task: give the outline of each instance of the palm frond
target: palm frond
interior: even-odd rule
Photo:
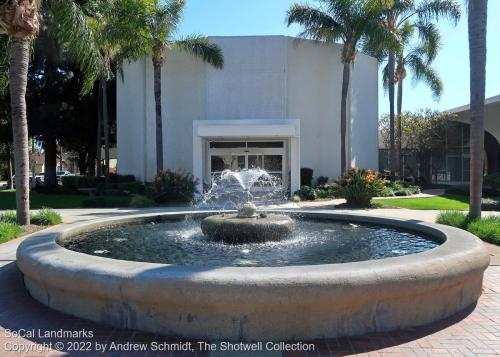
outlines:
[[[414,82],[422,81],[430,88],[433,95],[435,99],[439,99],[442,93],[443,89],[443,84],[437,73],[433,68],[423,61],[420,56],[409,56],[406,62],[414,74],[413,78]]]
[[[224,64],[224,59],[221,48],[213,43],[211,43],[207,37],[199,36],[188,36],[174,42],[173,47],[186,52],[190,53],[195,56],[202,59],[204,62],[208,63],[216,68],[222,68]]]
[[[319,9],[306,4],[293,4],[287,12],[286,19],[287,26],[289,26],[295,23],[303,26],[305,28],[300,35],[300,37],[314,39],[312,40],[321,41],[332,42],[342,37],[342,30],[341,25],[337,22],[328,14]]]
[[[85,14],[80,7],[74,1],[62,0],[52,0],[50,8],[50,21],[48,21],[49,32],[56,37],[61,45],[67,49],[71,55],[79,65],[85,77],[84,83],[82,87],[82,93],[86,94],[91,91],[94,83],[102,72],[102,60],[98,49],[95,44],[94,34],[88,25]]]
[[[457,24],[460,19],[461,15],[460,5],[457,1],[453,0],[425,0],[418,6],[416,10],[418,15],[420,19],[427,20],[436,20],[442,17],[447,18]]]
[[[420,43],[417,47],[421,49],[423,53],[427,56],[427,62],[433,61],[436,57],[439,50],[441,46],[441,39],[439,31],[436,25],[432,23],[423,21],[417,21],[414,25],[418,32]]]

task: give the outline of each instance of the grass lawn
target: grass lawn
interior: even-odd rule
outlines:
[[[85,195],[59,194],[42,194],[32,191],[30,195],[30,201],[31,209],[39,209],[43,207],[49,207],[54,209],[73,208],[83,208],[83,202],[90,199],[90,197]],[[15,191],[9,190],[0,191],[0,210],[11,210],[15,209]],[[128,206],[123,204],[123,196],[106,196],[106,201],[111,201],[116,200],[117,203],[115,207],[119,207]]]
[[[469,209],[469,198],[465,196],[451,195],[444,195],[442,196],[419,198],[397,198],[373,200],[374,203],[386,206],[398,207],[403,208],[419,210],[447,210],[454,211],[452,210],[464,211]]]

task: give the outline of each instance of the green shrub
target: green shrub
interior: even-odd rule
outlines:
[[[400,196],[408,196],[417,194],[421,193],[420,186],[416,185],[409,185],[403,182],[399,181],[390,181],[386,183],[386,189],[381,191],[381,197]]]
[[[151,194],[154,200],[159,204],[173,202],[190,202],[193,200],[196,193],[197,180],[189,172],[179,171],[175,172],[170,170],[165,170],[157,175],[154,180]]]
[[[105,181],[104,177],[84,176],[62,176],[62,182],[63,188],[71,190],[75,190],[83,188],[96,188],[98,184],[103,183]]]
[[[466,229],[467,229],[468,223],[469,223],[469,219],[466,214],[462,212],[452,211],[447,211],[445,212],[441,212],[438,216],[436,220],[437,223],[452,226],[457,228]]]
[[[130,202],[130,197],[126,196],[121,197],[109,196],[98,196],[88,199],[82,201],[82,208],[107,208],[124,207],[128,207]]]
[[[314,171],[310,168],[301,168],[300,172],[301,186],[307,186],[312,187],[312,180]]]
[[[301,200],[305,201],[309,201],[314,200],[317,198],[316,191],[312,188],[308,186],[301,186],[300,190],[298,190],[293,194],[299,196]]]
[[[16,224],[17,220],[17,216],[15,211],[7,211],[1,214],[0,215],[0,223],[5,223]]]
[[[500,244],[500,217],[487,217],[481,219],[475,220],[470,222],[467,228],[467,230],[481,239],[485,241],[490,242],[496,244]]]
[[[301,201],[301,199],[299,195],[294,195],[293,198],[293,202],[296,203],[300,203]]]
[[[146,193],[146,185],[141,182],[123,182],[119,183],[110,183],[107,185],[104,183],[98,184],[96,188],[96,194],[99,195],[132,195],[130,194],[145,195]]]
[[[62,221],[61,215],[58,213],[48,208],[43,208],[37,212],[33,214],[31,214],[31,218],[30,219],[32,224],[36,225],[47,226],[60,224]]]
[[[333,186],[325,185],[323,186],[318,186],[315,190],[317,198],[322,199],[336,198],[335,197],[335,193],[332,187]]]
[[[124,183],[128,183],[135,182],[135,176],[133,175],[124,175],[114,174],[110,174],[109,177],[109,183],[115,184]]]
[[[6,242],[17,237],[18,236],[22,233],[22,229],[17,225],[12,223],[4,222],[0,222],[0,243]]]
[[[372,198],[382,193],[385,187],[384,182],[377,174],[370,170],[357,168],[353,168],[348,170],[345,174],[339,177],[335,182],[333,188],[336,196],[339,197],[345,198],[349,205],[361,206],[365,207],[370,205]]]
[[[325,176],[320,176],[317,178],[316,187],[320,187],[325,186],[328,184],[329,178]]]
[[[445,189],[445,194],[454,195],[456,195],[469,196],[470,192],[469,189],[469,185],[453,185],[455,186],[450,186]],[[498,196],[499,192],[495,189],[487,186],[484,186],[482,192],[482,196],[485,197],[493,197]]]
[[[133,195],[130,201],[129,206],[129,207],[136,208],[143,208],[152,207],[155,205],[154,201],[153,201],[147,197],[142,195]]]

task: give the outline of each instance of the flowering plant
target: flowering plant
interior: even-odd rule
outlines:
[[[337,197],[345,198],[348,205],[365,206],[369,206],[372,198],[382,193],[385,187],[384,182],[378,175],[378,174],[368,169],[352,168],[336,179],[333,185],[333,189]]]

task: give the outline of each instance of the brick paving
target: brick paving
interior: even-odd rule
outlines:
[[[275,352],[229,353],[200,351],[195,341],[192,341],[194,352],[162,352],[150,351],[153,341],[159,346],[179,346],[179,342],[184,342],[184,347],[190,341],[180,341],[175,338],[112,328],[96,324],[55,312],[38,303],[28,295],[23,285],[22,276],[14,261],[2,261],[0,265],[0,285],[2,289],[0,296],[0,356],[88,356],[98,355],[111,356],[247,356],[284,356],[288,357],[311,356],[416,356],[479,356],[484,357],[500,355],[500,266],[490,266],[486,272],[483,293],[477,305],[448,320],[422,328],[353,338],[304,341],[304,343],[314,343],[315,352]],[[114,343],[128,343],[134,346],[147,346],[150,350],[131,352],[107,352],[100,355],[95,349],[97,344],[107,344],[108,348]],[[46,338],[38,335],[38,331],[92,331],[93,338],[70,338]],[[24,331],[35,330],[35,336],[8,337],[8,331]],[[63,352],[56,351],[58,342],[64,345]],[[72,348],[91,349],[86,352],[71,351]],[[20,347],[31,350],[19,352],[11,350]],[[79,342],[77,347],[74,342]],[[51,348],[46,347],[51,343]]]

